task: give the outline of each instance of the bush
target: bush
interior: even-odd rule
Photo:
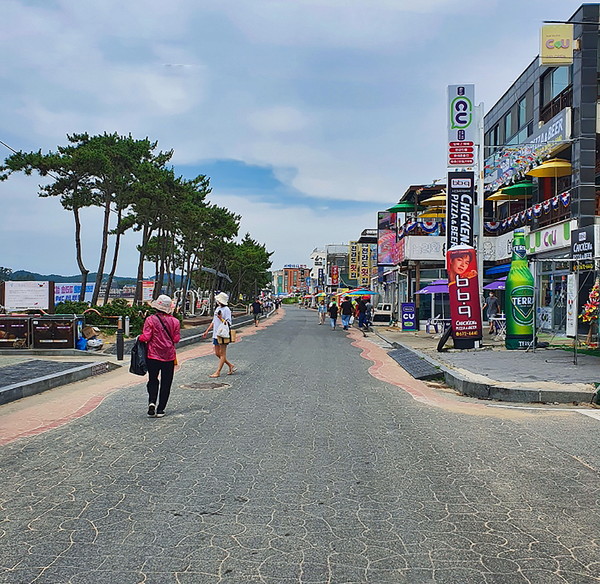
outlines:
[[[282,299],[282,304],[297,304],[299,301],[298,297],[287,297]]]
[[[90,306],[84,302],[64,302],[57,305],[55,310],[56,314],[71,314],[84,315],[85,319],[85,324],[99,327],[111,325],[116,327],[117,323],[117,318],[110,318],[120,316],[124,317],[129,315],[130,321],[130,336],[136,336],[141,334],[145,318],[149,315],[156,313],[156,310],[147,305],[142,305],[130,306],[128,302],[124,299],[114,299],[109,304],[101,306]],[[181,316],[175,313],[175,316],[181,320]]]

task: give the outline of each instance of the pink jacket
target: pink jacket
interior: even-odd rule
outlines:
[[[144,323],[142,334],[139,336],[139,340],[148,343],[147,352],[147,358],[163,361],[173,361],[176,355],[175,344],[179,342],[180,338],[180,323],[175,317],[168,315],[162,315],[156,314],[147,317]],[[165,327],[160,323],[164,323]],[[165,329],[166,326],[168,333]]]

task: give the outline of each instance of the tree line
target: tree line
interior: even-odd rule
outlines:
[[[209,177],[201,174],[190,180],[177,175],[169,164],[174,151],[157,151],[158,142],[113,134],[91,135],[87,133],[67,135],[68,145],[58,147],[55,152],[17,152],[7,158],[0,168],[0,180],[7,180],[15,171],[30,175],[35,172],[49,180],[48,184],[39,185],[38,195],[42,197],[58,197],[63,208],[73,214],[76,259],[82,282],[82,301],[90,272],[84,261],[82,238],[82,210],[91,207],[102,208],[102,223],[98,227],[101,242],[92,304],[97,304],[105,272],[108,268],[104,302],[108,302],[110,289],[116,272],[123,234],[129,230],[139,232],[137,280],[135,302],[141,304],[144,261],[153,262],[156,280],[153,296],[157,297],[164,285],[168,294],[174,293],[176,273],[180,275],[182,290],[193,288],[212,291],[222,286],[236,297],[253,295],[270,282],[271,252],[247,234],[238,242],[234,241],[238,235],[241,217],[226,208],[210,203],[208,199],[211,190]],[[224,287],[222,274],[229,275],[230,282]]]

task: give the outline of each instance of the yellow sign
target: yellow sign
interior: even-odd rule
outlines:
[[[567,66],[573,64],[573,47],[574,43],[573,36],[573,24],[555,24],[542,26],[540,38],[540,65],[559,66],[563,65]]]

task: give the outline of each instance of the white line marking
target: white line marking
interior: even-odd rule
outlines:
[[[577,408],[555,408],[541,407],[521,406],[517,406],[498,404],[488,404],[488,407],[494,407],[498,408],[527,410],[553,412],[567,412],[578,413],[595,419],[600,420],[600,410],[592,410]]]

